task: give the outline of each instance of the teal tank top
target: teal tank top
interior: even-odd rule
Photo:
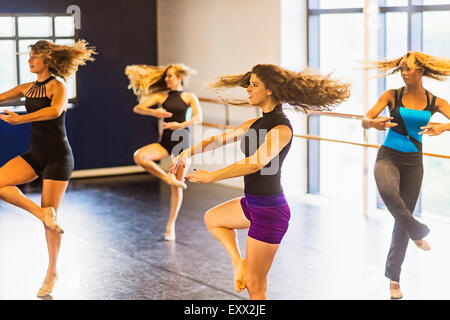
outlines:
[[[399,92],[395,89],[395,102],[393,107],[390,111],[390,115],[394,118],[390,121],[399,124],[395,127],[389,128],[387,135],[384,141],[383,146],[403,152],[422,152],[422,136],[418,133],[422,131],[421,127],[427,125],[431,117],[436,111],[435,103],[436,98],[433,94],[430,100],[430,94],[426,90],[427,106],[422,110],[417,110],[404,107],[402,101],[404,87],[402,87]]]

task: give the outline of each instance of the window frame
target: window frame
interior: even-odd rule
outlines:
[[[402,12],[407,13],[407,51],[422,51],[423,45],[423,13],[429,11],[450,11],[450,3],[446,5],[441,4],[437,5],[424,5],[422,0],[408,0],[408,6],[386,6],[386,0],[378,0],[379,11],[378,16],[379,26],[377,43],[378,57],[382,59],[386,56],[386,13],[395,12]],[[312,69],[320,70],[320,14],[328,14],[363,13],[364,8],[346,8],[320,9],[320,0],[307,0],[306,4],[307,8],[307,63]],[[307,193],[316,194],[320,193],[320,140],[308,140],[307,149]],[[307,135],[320,136],[320,114],[307,114]],[[379,97],[386,89],[386,78],[380,78],[377,82],[377,93]],[[414,214],[420,216],[422,212],[422,198],[420,195]],[[385,137],[385,132],[377,131],[377,143],[381,145]],[[380,196],[377,191],[377,208],[381,208],[384,206]],[[342,113],[343,118],[347,117]],[[339,112],[334,114],[339,116]]]
[[[74,26],[74,36],[55,36],[55,18],[60,17],[74,17],[73,14],[67,13],[0,13],[0,17],[5,17],[14,18],[15,31],[15,35],[11,37],[0,36],[0,41],[9,40],[15,41],[16,55],[16,85],[21,85],[20,65],[19,42],[22,40],[34,40],[38,41],[44,38],[49,39],[53,42],[56,42],[56,40],[73,40],[75,43],[79,38],[78,33],[78,29]],[[52,22],[52,32],[51,36],[45,37],[38,37],[29,36],[23,37],[19,36],[18,31],[18,27],[19,23],[18,20],[22,17],[42,17],[51,18]],[[20,99],[3,103],[0,104],[0,107],[19,107],[24,106],[24,100]],[[78,102],[78,75],[79,74],[75,73],[75,97],[68,99],[69,104],[73,104]]]

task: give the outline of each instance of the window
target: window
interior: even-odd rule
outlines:
[[[363,24],[363,13],[346,13],[344,14],[326,14],[320,15],[320,69],[324,74],[332,72],[335,77],[351,83],[352,85],[351,98],[345,103],[341,105],[334,111],[344,113],[362,113],[362,81],[351,81],[355,79],[362,79],[362,69],[357,65],[363,58],[363,29],[359,27]],[[361,148],[328,142],[320,142],[320,194],[326,197],[337,197],[343,200],[348,196],[348,190],[352,190],[357,185],[361,185],[362,155]],[[332,117],[320,116],[320,137],[331,138],[363,142],[359,122],[351,119],[343,119]],[[353,194],[352,198],[362,199]],[[343,33],[347,36],[342,37]],[[331,175],[335,178],[330,179]]]
[[[363,75],[361,64],[363,60],[365,21],[363,0],[308,0],[308,65],[325,73],[333,72],[336,77],[351,82],[352,97],[336,109],[337,116],[308,115],[308,134],[330,139],[343,140],[347,142],[364,143],[364,137],[359,118],[347,115],[364,115]],[[450,45],[445,27],[450,18],[450,0],[378,0],[378,30],[370,34],[376,41],[376,46],[370,46],[370,54],[377,59],[400,57],[409,50],[415,50],[438,56],[450,57]],[[325,141],[308,141],[308,189],[310,193],[319,193],[323,196],[360,204],[364,202],[363,188],[364,184],[369,193],[368,203],[371,208],[382,207],[381,200],[377,196],[373,170],[377,149],[369,148],[367,155],[368,178],[364,178],[364,167],[363,147]],[[424,156],[424,164],[425,172],[421,197],[415,214],[434,214],[450,217],[450,203],[446,190],[450,190],[450,179],[446,179],[450,173],[450,160],[436,157]],[[395,75],[377,80],[369,80],[369,108],[375,103],[379,95],[389,88],[398,88],[404,85],[400,75]],[[450,155],[450,135],[445,133],[437,137],[424,137],[424,152],[446,155]],[[450,81],[440,82],[424,78],[424,85],[429,91],[450,102]],[[366,143],[379,144],[384,140],[384,133],[370,130]],[[435,115],[431,122],[449,122],[443,115]]]
[[[450,190],[450,160],[448,159],[426,157],[424,160],[424,176],[422,192],[422,202],[424,214],[429,213],[444,215],[450,218],[450,203],[447,190]],[[429,11],[423,13],[423,52],[437,56],[450,57],[450,44],[448,41],[448,33],[444,27],[448,22],[450,18],[450,10],[444,11]],[[445,154],[450,155],[450,135],[448,132],[435,137],[423,137],[424,152]],[[424,83],[425,88],[435,95],[444,99],[450,102],[450,81],[441,82],[425,78]],[[432,119],[433,122],[448,122],[449,120],[441,114],[436,114]],[[424,3],[435,4],[442,3],[445,1],[424,1]],[[447,4],[450,0],[446,0]]]
[[[348,8],[362,8],[364,5],[364,0],[348,0],[344,1],[328,0],[321,0],[319,1],[320,7],[320,9],[327,9]]]
[[[29,45],[33,44],[39,40],[49,40],[59,44],[71,44],[75,42],[75,22],[73,16],[59,15],[6,15],[0,15],[0,59],[2,62],[0,65],[0,92],[6,91],[20,84],[31,82],[36,80],[36,76],[29,72],[28,64],[29,52]],[[66,86],[68,97],[72,102],[76,97],[76,76],[74,74],[66,80]],[[19,111],[23,110],[23,100],[10,103]]]

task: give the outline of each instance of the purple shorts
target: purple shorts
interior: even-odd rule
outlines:
[[[273,244],[279,244],[281,241],[288,228],[290,216],[290,209],[283,193],[280,194],[267,196],[253,195],[244,194],[246,195],[240,200],[241,206],[245,215],[250,222],[250,226],[248,236],[263,242]]]

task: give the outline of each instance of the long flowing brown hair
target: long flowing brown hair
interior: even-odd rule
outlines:
[[[65,80],[73,73],[78,70],[78,67],[86,64],[86,61],[92,61],[96,60],[92,56],[97,53],[94,47],[88,47],[88,43],[84,40],[80,40],[71,45],[59,45],[46,40],[41,40],[29,46],[34,53],[44,58],[44,63],[48,65],[49,71],[54,75],[60,77]]]
[[[257,64],[251,70],[243,74],[221,76],[209,86],[218,89],[222,88],[241,87],[247,88],[249,86],[251,74],[255,74],[264,84],[267,90],[271,90],[273,99],[278,103],[286,103],[292,106],[298,110],[309,111],[307,110],[325,111],[329,111],[350,97],[350,85],[341,81],[332,79],[329,75],[324,75],[312,72],[307,69],[301,72],[290,71],[273,64]],[[226,99],[221,97],[224,102],[233,105],[248,105],[248,100],[230,99]]]
[[[176,75],[182,79],[182,86],[186,85],[190,75],[196,73],[196,71],[183,64],[171,64],[167,66],[155,66],[140,64],[135,65],[129,65],[125,68],[125,72],[130,82],[128,88],[133,90],[134,94],[138,96],[147,95],[157,92],[169,91],[164,80],[167,72],[170,68],[174,68]]]
[[[444,81],[450,74],[450,59],[432,56],[421,52],[411,51],[396,59],[371,62],[368,64],[367,69],[375,68],[382,72],[384,77],[401,71],[402,63],[406,63],[409,68],[414,69],[423,68],[423,76],[437,80]]]

